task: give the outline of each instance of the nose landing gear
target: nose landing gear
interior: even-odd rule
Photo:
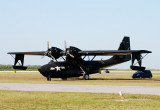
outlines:
[[[47,81],[51,81],[51,79],[50,75],[48,75],[47,80]]]

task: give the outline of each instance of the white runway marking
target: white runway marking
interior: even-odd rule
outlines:
[[[160,95],[160,87],[141,86],[114,86],[98,85],[72,85],[56,84],[32,84],[16,83],[0,83],[0,90],[8,90],[25,91],[42,91],[59,92],[82,92],[99,93],[118,93],[119,91],[123,91],[123,93],[134,94],[145,94],[156,95]]]

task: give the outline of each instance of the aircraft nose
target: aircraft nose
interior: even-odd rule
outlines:
[[[46,77],[47,73],[46,75],[45,67],[43,66],[38,69],[38,70],[42,75]]]
[[[42,71],[41,70],[43,69],[39,68],[38,70],[41,74]]]
[[[44,73],[45,72],[44,67],[45,66],[41,66],[38,70],[40,73]]]

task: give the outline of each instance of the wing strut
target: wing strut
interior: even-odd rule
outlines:
[[[93,61],[96,56],[95,54],[91,61]]]
[[[27,68],[28,67],[23,66],[24,62],[24,54],[16,54],[15,57],[15,61],[13,67],[15,69],[26,70]],[[20,59],[21,64],[18,62]],[[17,62],[19,65],[17,67]]]
[[[142,59],[148,55],[148,53],[144,56],[142,57],[141,53],[132,53],[132,65],[129,67],[133,70],[135,70],[144,71],[146,67],[142,67]],[[134,66],[138,63],[139,66]],[[135,60],[137,60],[137,61],[134,65]]]
[[[84,60],[86,58],[86,54],[82,59]]]
[[[10,54],[13,58],[14,59],[15,59],[12,54]],[[22,65],[18,62],[20,61],[16,62],[20,65]]]

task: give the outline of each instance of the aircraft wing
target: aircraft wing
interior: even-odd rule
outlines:
[[[44,56],[44,55],[46,51],[37,51],[35,52],[9,52],[6,54],[14,54],[27,55],[35,55]]]
[[[145,50],[96,50],[94,51],[79,51],[78,54],[82,56],[83,55],[87,56],[88,54],[88,56],[91,55],[108,56],[107,55],[109,56],[116,55],[129,55],[133,53],[141,53],[139,54],[147,53],[151,53],[151,51]]]
[[[95,56],[93,55],[105,56],[120,55],[129,55],[133,53],[141,53],[139,54],[147,53],[151,53],[151,51],[145,50],[99,50],[91,51],[93,50],[89,50],[87,51],[79,51],[78,54],[82,56],[85,55],[87,56],[88,54],[88,56],[91,55]],[[35,52],[9,52],[6,54],[15,54],[30,55],[35,55],[44,56],[44,55],[46,51],[37,51]]]

